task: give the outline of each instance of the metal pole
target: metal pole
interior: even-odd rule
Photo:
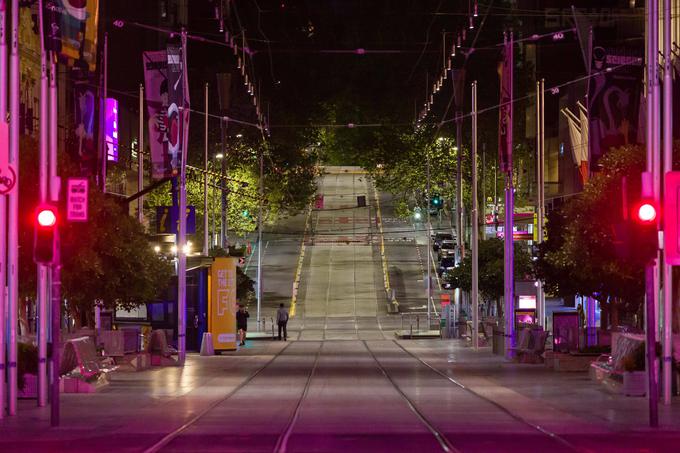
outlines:
[[[482,183],[481,190],[482,191],[481,198],[482,199],[481,208],[482,222],[481,220],[482,230],[482,240],[486,240],[486,202],[487,204],[486,195],[486,144],[484,141],[482,144],[482,152],[481,179]]]
[[[505,354],[508,359],[512,359],[512,349],[515,345],[514,330],[514,245],[513,241],[514,207],[514,193],[512,175],[512,155],[510,152],[510,161],[508,164],[508,170],[505,176],[505,197],[504,254],[504,294],[505,316]],[[513,99],[514,95],[512,69],[514,64],[513,51],[513,45],[509,45],[510,53],[508,59],[511,69],[509,72],[510,76],[510,80],[509,84],[510,90],[509,120],[507,133],[508,149],[512,150],[513,110]],[[513,33],[510,31],[510,43],[513,43]]]
[[[431,269],[432,255],[431,236],[431,232],[430,199],[431,180],[430,169],[430,159],[429,152],[426,152],[426,204],[427,226],[427,230],[426,234],[427,238],[427,285],[426,283],[427,295],[426,301],[427,307],[428,329],[429,331],[429,324],[431,313],[432,286]]]
[[[651,427],[658,427],[658,390],[656,380],[656,327],[654,323],[654,308],[653,304],[654,296],[654,262],[647,264],[645,269],[646,279],[646,355],[647,361],[648,383],[649,419],[649,423]]]
[[[102,76],[102,86],[100,104],[100,130],[99,134],[100,138],[101,154],[101,176],[100,174],[102,192],[106,192],[107,164],[108,154],[104,131],[105,127],[105,114],[106,100],[108,92],[108,76],[107,72],[108,60],[108,33],[104,33],[103,53]]]
[[[142,191],[144,187],[144,130],[144,88],[143,84],[139,84],[139,127],[138,150],[138,191]],[[144,201],[144,197],[140,196],[137,201],[138,217],[139,224],[142,224],[144,220],[144,214],[143,209]]]
[[[462,164],[462,117],[461,112],[456,112],[456,144],[457,150],[456,201],[456,229],[457,247],[459,251],[459,260],[462,261],[465,255],[464,240],[464,236],[463,231],[464,227],[463,216],[463,197]]]
[[[660,199],[661,173],[661,160],[662,156],[661,147],[661,119],[660,115],[661,99],[660,84],[659,61],[659,0],[652,2],[652,14],[654,22],[654,26],[652,29],[652,55],[654,56],[652,85],[653,95],[653,120],[652,124],[653,138],[653,169],[652,171],[653,177],[654,199],[658,206]],[[661,292],[660,275],[662,268],[661,252],[659,251],[657,255],[654,272],[654,324],[659,336],[659,326],[660,312],[659,297]]]
[[[8,358],[8,415],[15,415],[17,407],[17,377],[17,335],[18,313],[18,285],[19,277],[18,260],[19,188],[18,183],[9,196],[8,223],[8,270],[7,274],[8,286],[8,311],[9,333]],[[11,19],[9,93],[10,125],[9,132],[9,164],[15,168],[17,182],[20,176],[19,165],[20,87],[20,66],[18,46],[19,14],[19,0],[12,0],[11,9]]]
[[[60,273],[61,267],[59,230],[55,227],[55,249],[54,262],[51,267],[51,312],[52,349],[51,370],[52,374],[51,383],[51,426],[58,426],[60,410],[59,404],[60,362],[61,299],[61,288]],[[57,175],[58,112],[57,85],[56,86],[57,71],[56,56],[51,54],[49,78],[49,167],[50,199],[54,204],[58,204],[59,199],[60,181]]]
[[[541,244],[543,240],[544,204],[544,105],[544,80],[536,81],[536,122],[537,126],[536,133],[536,146],[537,192],[536,213],[537,243]],[[546,320],[544,293],[543,288],[543,283],[540,279],[536,281],[537,287],[537,318],[539,325],[545,327],[545,318]]]
[[[39,0],[38,13],[41,49],[40,106],[40,112],[39,163],[39,193],[40,203],[45,203],[48,198],[48,162],[49,132],[48,128],[49,120],[47,62],[47,56],[44,44],[44,16],[43,1]],[[47,404],[48,380],[46,359],[47,355],[47,348],[48,316],[47,309],[48,303],[47,278],[48,266],[37,264],[37,308],[38,324],[37,328],[38,348],[38,386],[37,403],[39,407],[43,407]]]
[[[258,329],[259,330],[262,296],[262,224],[263,208],[264,186],[264,150],[261,149],[259,159],[259,198],[258,221],[258,241],[257,245],[258,253],[257,282],[257,313],[256,313]]]
[[[208,221],[209,217],[208,202],[208,133],[209,127],[208,123],[209,107],[209,84],[205,83],[205,124],[204,137],[205,141],[204,154],[204,167],[205,171],[204,178],[204,223],[203,221],[204,229],[203,252],[203,256],[208,256],[209,250],[209,237],[208,233],[209,226]]]
[[[7,245],[6,240],[7,227],[6,196],[0,196],[0,419],[3,419],[5,415],[5,400],[6,390],[5,386],[6,348],[5,340],[6,336],[5,297],[6,273],[7,269],[6,254],[6,249]],[[6,0],[0,0],[0,121],[3,127],[7,126],[6,124],[7,106],[7,51],[5,27],[6,27]],[[9,142],[3,142],[0,146],[8,146]]]
[[[186,255],[185,251],[186,237],[186,167],[188,138],[185,125],[187,120],[188,110],[186,107],[186,101],[183,101],[181,113],[181,122],[180,126],[182,133],[182,144],[179,181],[179,222],[177,246],[178,272],[177,270],[178,282],[178,360],[180,365],[184,365],[186,357]],[[185,75],[186,67],[186,43],[187,35],[185,30],[182,30],[181,36],[182,54],[182,66],[181,70]],[[184,97],[188,94],[186,89],[187,85],[184,75],[182,77],[182,82],[184,86]]]
[[[471,205],[472,225],[471,234],[472,266],[471,299],[472,297],[472,343],[473,349],[477,350],[479,346],[479,334],[478,330],[479,322],[479,299],[478,276],[478,235],[479,231],[478,212],[477,165],[477,84],[476,81],[472,83],[472,168],[472,200]]]
[[[221,124],[222,145],[221,176],[222,176],[220,184],[221,190],[221,238],[220,245],[224,250],[228,250],[228,197],[226,175],[226,167],[227,151],[226,142],[228,130],[228,122],[224,117]]]
[[[663,89],[664,93],[663,102],[663,117],[664,121],[663,134],[663,174],[673,171],[672,159],[673,147],[673,95],[671,53],[671,0],[664,0],[663,23],[663,48],[664,70]],[[669,405],[671,401],[672,359],[672,315],[673,297],[672,266],[660,263],[663,269],[664,294],[663,299],[664,303],[663,310],[663,394],[664,404]]]

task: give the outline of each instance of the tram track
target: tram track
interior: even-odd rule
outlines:
[[[278,358],[285,357],[284,352],[298,342],[289,342],[262,366],[258,368],[249,375],[235,387],[223,396],[209,405],[182,425],[164,436],[152,445],[144,450],[144,453],[154,453],[160,451],[188,429],[195,425],[219,406],[226,402],[245,388],[256,378],[269,368]],[[319,354],[323,343],[321,342],[312,370],[315,369]],[[312,373],[310,372],[306,382],[305,388],[307,388]]]
[[[490,404],[516,421],[534,430],[560,444],[569,450],[577,452],[581,450],[573,444],[557,434],[552,432],[541,426],[530,422],[521,416],[514,413],[502,405],[491,399],[484,396],[438,369],[433,366],[407,349],[395,340],[391,341],[406,354],[437,375],[472,395]]]

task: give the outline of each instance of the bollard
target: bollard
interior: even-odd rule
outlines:
[[[410,326],[410,334],[409,338],[412,339],[413,337],[413,325],[411,321]]]
[[[418,331],[420,330],[419,323],[419,315],[417,315],[416,318],[416,330]]]

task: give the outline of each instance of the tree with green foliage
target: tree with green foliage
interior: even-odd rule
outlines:
[[[91,182],[89,191],[88,222],[65,222],[63,195],[60,205],[60,224],[62,297],[67,300],[70,313],[76,322],[85,321],[91,324],[94,304],[98,301],[108,308],[132,308],[155,299],[158,293],[166,287],[172,274],[172,265],[154,252],[140,224],[126,213],[127,206],[122,206],[117,200],[103,193]],[[37,143],[29,138],[21,138],[21,156],[20,203],[25,214],[20,225],[20,291],[22,296],[35,300],[36,288],[36,266],[33,260],[33,207],[38,206],[38,170]],[[64,183],[69,176],[77,175],[77,169],[66,155],[60,155],[59,172]]]
[[[496,238],[479,241],[479,290],[483,300],[496,302],[499,315],[503,314],[503,307],[499,302],[504,293],[504,240]],[[472,284],[472,267],[471,256],[469,252],[459,265],[445,274],[445,280],[452,283],[453,287],[460,288],[464,291],[471,292]],[[530,257],[524,246],[516,242],[514,246],[514,274],[516,280],[526,280],[533,279],[533,271]]]
[[[548,240],[541,245],[536,268],[540,277],[545,280],[548,291],[567,297],[574,294],[594,297],[599,301],[604,312],[603,327],[608,325],[607,313],[611,314],[610,325],[617,325],[619,312],[629,317],[640,313],[644,292],[644,262],[638,253],[622,254],[618,243],[617,228],[623,221],[622,200],[622,177],[626,178],[628,197],[634,197],[641,193],[641,174],[645,167],[645,153],[643,147],[635,145],[611,150],[599,160],[601,170],[586,184],[583,192],[567,201],[558,211],[549,214],[547,226]],[[641,315],[636,319],[641,323]]]

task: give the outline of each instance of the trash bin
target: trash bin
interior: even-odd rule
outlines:
[[[493,330],[492,347],[492,353],[499,355],[504,355],[504,346],[505,338],[504,329],[500,328],[501,327],[494,326]]]

